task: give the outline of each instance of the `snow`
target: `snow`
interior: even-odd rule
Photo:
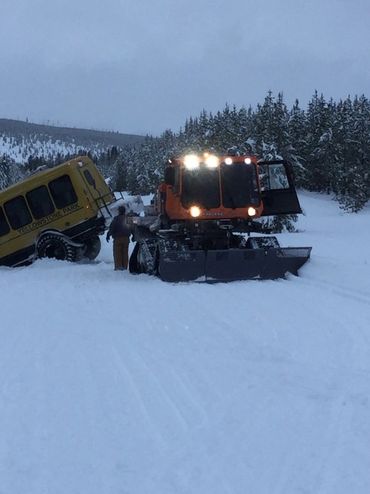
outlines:
[[[272,494],[341,494],[370,492],[370,275],[369,232],[370,208],[354,215],[341,213],[336,204],[325,196],[302,193],[300,199],[307,216],[300,217],[299,233],[278,236],[283,246],[313,246],[312,259],[301,269],[300,276],[277,281],[250,281],[211,285],[191,283],[169,284],[145,275],[134,276],[113,270],[111,246],[105,243],[96,263],[78,265],[49,260],[39,261],[27,268],[0,268],[0,285],[3,311],[0,332],[0,492],[16,494],[146,494],[153,493]]]
[[[61,156],[74,155],[78,154],[81,149],[89,148],[92,154],[98,154],[104,152],[112,147],[112,145],[102,143],[97,140],[91,140],[87,146],[87,142],[79,141],[66,137],[63,141],[47,134],[40,134],[36,133],[27,135],[13,136],[7,133],[0,133],[0,156],[4,154],[15,160],[16,163],[26,163],[30,156],[35,156],[47,158],[55,158],[59,155]]]
[[[27,138],[24,136],[16,138],[10,135],[0,134],[0,155],[6,154],[16,161],[18,163],[26,163],[30,155],[49,157],[55,157],[59,154],[64,156],[70,154],[76,154],[83,146],[78,147],[78,144],[65,142],[53,139],[48,136],[43,136],[31,135]]]

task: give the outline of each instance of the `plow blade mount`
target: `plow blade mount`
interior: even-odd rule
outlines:
[[[298,271],[310,257],[311,247],[287,247],[289,248],[251,249],[197,250],[184,252],[174,251],[168,251],[162,254],[159,259],[158,270],[159,277],[163,280],[169,282],[192,281],[221,282],[255,279],[274,279],[283,278],[287,272],[298,276]]]

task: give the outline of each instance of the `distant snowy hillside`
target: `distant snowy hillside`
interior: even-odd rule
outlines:
[[[306,215],[299,218],[299,233],[278,235],[283,246],[313,246],[312,258],[301,270],[300,276],[277,281],[247,281],[213,285],[190,283],[168,284],[153,277],[113,271],[112,246],[105,242],[97,263],[73,264],[44,259],[27,268],[0,268],[0,288],[2,295],[0,338],[0,492],[15,494],[316,494],[370,494],[370,208],[355,214],[343,214],[329,197],[306,193],[299,195]]]
[[[87,150],[94,154],[99,154],[113,146],[122,147],[126,145],[139,143],[143,140],[142,136],[92,130],[50,126],[6,119],[0,119],[0,155],[7,154],[17,162],[22,163],[26,162],[30,156],[36,156],[48,158],[54,158],[58,155],[75,154],[82,149]]]

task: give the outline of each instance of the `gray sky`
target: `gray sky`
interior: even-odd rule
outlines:
[[[49,121],[63,125],[114,130],[130,133],[146,133],[159,134],[167,128],[178,129],[190,115],[196,116],[204,108],[209,111],[221,110],[225,103],[249,106],[262,101],[269,89],[276,93],[283,90],[288,105],[297,97],[304,107],[315,89],[335,99],[358,93],[370,94],[370,0],[99,0],[1,0],[0,59],[0,117],[26,119],[39,123]]]

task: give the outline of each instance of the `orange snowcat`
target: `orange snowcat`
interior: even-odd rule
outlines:
[[[274,279],[284,277],[286,273],[298,274],[298,270],[310,257],[311,247],[281,247],[275,236],[265,235],[270,231],[257,220],[264,216],[293,214],[302,213],[293,182],[293,173],[291,164],[284,160],[260,161],[254,156],[220,156],[206,153],[201,155],[192,154],[169,160],[165,169],[164,182],[160,184],[151,206],[147,207],[145,215],[134,219],[134,237],[136,244],[130,258],[130,272],[135,273],[145,273],[157,275],[164,281],[175,282],[195,280],[212,282],[251,279]]]

